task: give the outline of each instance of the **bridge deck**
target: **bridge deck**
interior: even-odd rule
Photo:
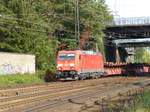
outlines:
[[[149,38],[150,36],[150,17],[140,17],[138,18],[120,18],[114,19],[114,21],[110,24],[108,26],[104,32],[105,32],[107,38],[111,38],[115,39],[115,38],[117,39],[124,38],[122,39],[127,38],[127,39],[134,38]]]
[[[122,18],[114,19],[114,21],[108,25],[108,26],[104,32],[105,32],[105,39],[104,43],[105,47],[106,60],[111,62],[112,60],[113,62],[120,61],[124,62],[129,61],[127,60],[133,57],[131,56],[135,53],[134,52],[130,53],[127,51],[130,51],[126,48],[143,47],[145,47],[150,46],[150,17],[141,17],[139,18]]]

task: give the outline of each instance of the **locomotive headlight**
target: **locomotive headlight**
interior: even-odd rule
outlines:
[[[61,67],[57,67],[58,70],[62,70],[62,68]]]
[[[62,67],[64,65],[62,64],[58,64],[57,67]]]
[[[58,64],[58,67],[62,67],[64,65],[62,64]]]
[[[76,65],[74,63],[70,63],[70,66],[73,67]]]

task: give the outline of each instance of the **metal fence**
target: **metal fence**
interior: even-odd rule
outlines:
[[[111,26],[123,26],[136,25],[150,25],[150,17],[133,17],[131,18],[116,18],[111,22],[108,24]]]

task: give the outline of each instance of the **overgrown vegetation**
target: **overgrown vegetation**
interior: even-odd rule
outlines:
[[[134,55],[135,61],[135,62],[140,63],[149,63],[150,61],[150,51],[146,50],[148,49],[142,48],[137,48],[135,52],[135,57]]]
[[[17,74],[15,75],[8,75],[0,76],[0,87],[5,87],[19,85],[24,84],[22,85],[35,84],[39,84],[44,83],[43,77],[38,76],[41,74],[28,74],[20,75],[22,74]]]
[[[10,52],[14,52],[32,54],[36,54],[36,59],[37,69],[44,70],[48,68],[53,71],[55,70],[55,58],[57,50],[64,49],[75,49],[77,45],[75,37],[75,0],[18,0],[0,0],[0,51]],[[103,36],[102,29],[104,29],[107,21],[111,20],[112,16],[111,17],[109,13],[106,5],[104,0],[80,0],[80,28],[81,38],[85,43],[80,47],[86,49],[92,49],[96,46],[95,42],[93,42],[92,46],[88,45],[86,41],[90,41],[90,38],[96,41],[98,46],[98,50],[102,50],[102,38]],[[91,46],[89,47],[83,47],[85,46]]]
[[[140,98],[140,101],[133,107],[126,112],[150,112],[150,91],[146,91]]]
[[[122,94],[119,93],[117,97],[112,97],[114,98],[108,97],[109,98],[104,98],[100,101],[96,101],[95,104],[98,105],[98,110],[96,111],[92,111],[95,112],[150,112],[150,90],[143,89],[140,89],[136,90],[131,90],[126,93]],[[118,99],[113,99],[116,98]]]

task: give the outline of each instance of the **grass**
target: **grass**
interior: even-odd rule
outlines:
[[[51,82],[56,80],[54,72],[52,72],[49,70],[45,71],[39,71],[34,74],[17,74],[13,75],[15,74],[9,75],[0,75],[0,88],[8,87],[12,87],[20,85],[30,85],[37,84],[41,84],[45,82]]]
[[[137,111],[142,110],[142,109],[146,111],[144,112],[150,112],[150,90],[148,91],[147,91],[144,93],[140,102],[138,105],[138,107],[142,107],[140,108],[138,108]]]
[[[108,107],[107,105],[105,106],[104,105],[104,110],[105,108],[107,112],[150,112],[150,90],[146,90],[144,93],[138,94],[136,95],[135,93],[135,96],[130,95],[131,99],[130,101],[130,99],[127,101],[121,101],[121,103],[118,99],[118,102],[115,103],[117,104],[109,102],[109,99],[106,103],[106,105],[108,102]],[[91,111],[94,112],[103,112],[99,110],[95,111]],[[101,105],[100,106],[101,108]]]
[[[37,74],[25,74],[21,75],[23,74],[9,75],[1,75],[0,78],[0,87],[6,87],[10,86],[23,85],[38,84],[44,83],[44,80],[39,73],[35,73]]]
[[[144,93],[140,99],[140,100],[136,105],[136,106],[131,109],[130,109],[126,112],[150,112],[150,91],[149,90],[145,92]]]

